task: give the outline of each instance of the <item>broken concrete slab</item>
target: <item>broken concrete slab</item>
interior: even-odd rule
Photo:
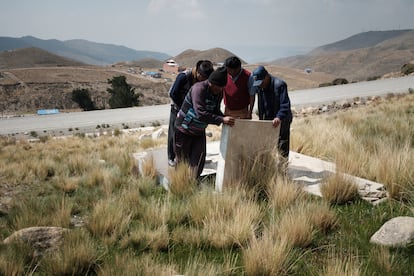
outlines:
[[[320,190],[320,186],[326,178],[336,173],[336,167],[334,163],[329,162],[316,158],[307,156],[290,150],[288,168],[288,175],[291,180],[301,186],[305,191],[318,196],[322,196]],[[168,166],[167,151],[166,147],[152,149],[134,154],[141,172],[142,163],[143,159],[152,157],[158,174],[158,183],[168,190],[168,175],[169,169],[174,169]],[[348,177],[359,186],[359,193],[363,199],[375,205],[385,201],[388,195],[386,192],[383,184],[346,174],[342,174],[346,177]],[[220,172],[220,167],[223,171],[224,167],[218,165],[222,159],[221,149],[222,141],[207,142],[207,154],[206,161],[202,176],[207,176],[211,175],[224,179],[223,172]],[[250,139],[243,142],[244,146],[243,151],[249,145],[255,143],[259,136],[256,130],[256,136],[248,138]],[[216,190],[222,190],[223,187],[216,187]],[[242,141],[242,137],[237,137],[238,141]]]

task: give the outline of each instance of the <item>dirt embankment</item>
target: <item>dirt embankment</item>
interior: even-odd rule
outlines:
[[[169,102],[168,96],[167,92],[171,84],[171,76],[159,79],[155,79],[148,76],[142,75],[138,72],[128,72],[128,68],[118,67],[43,67],[41,68],[34,68],[6,69],[0,70],[0,111],[4,113],[29,113],[34,112],[38,109],[44,109],[57,108],[63,110],[69,110],[78,109],[78,105],[71,100],[71,94],[74,89],[89,89],[92,99],[96,104],[98,108],[109,108],[108,104],[109,94],[106,89],[110,87],[107,79],[112,79],[114,76],[125,75],[127,79],[128,84],[135,88],[135,92],[140,94],[140,105],[149,105],[164,104]]]

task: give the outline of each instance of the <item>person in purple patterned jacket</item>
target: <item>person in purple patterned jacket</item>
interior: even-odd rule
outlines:
[[[209,123],[217,125],[224,124],[234,126],[235,119],[230,116],[224,116],[220,109],[220,105],[223,97],[223,89],[227,82],[227,71],[225,67],[219,67],[211,74],[207,80],[200,82],[194,84],[188,92],[180,109],[175,124],[176,129],[175,134],[175,152],[178,163],[183,162],[187,162],[192,169],[196,178],[199,178],[204,167],[206,155],[206,135],[205,130]]]

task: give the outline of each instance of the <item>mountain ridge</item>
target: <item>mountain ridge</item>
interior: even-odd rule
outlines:
[[[402,30],[400,31],[378,31],[361,33],[343,40],[316,48],[307,54],[274,60],[268,64],[271,64],[285,67],[302,69],[309,68],[313,71],[323,72],[353,81],[360,81],[375,77],[379,77],[390,72],[398,72],[404,64],[414,61],[414,30]],[[361,41],[364,36],[368,36],[368,41],[364,43],[354,41]]]
[[[152,58],[160,60],[164,60],[170,57],[170,55],[164,53],[152,51],[141,51],[122,46],[111,44],[92,42],[87,40],[77,39],[62,41],[55,39],[44,40],[31,36],[25,36],[20,38],[6,37],[0,37],[0,51],[14,50],[19,48],[36,47],[60,56],[81,61],[93,65],[109,65],[117,62],[135,60],[146,58]]]

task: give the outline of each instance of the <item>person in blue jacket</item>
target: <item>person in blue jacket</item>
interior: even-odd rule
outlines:
[[[259,120],[271,120],[274,127],[278,127],[280,124],[280,131],[278,144],[278,148],[281,155],[287,159],[289,155],[290,135],[290,126],[293,118],[291,108],[291,103],[288,94],[288,90],[286,82],[268,73],[264,66],[259,66],[252,72],[250,82],[252,87],[251,94],[258,93],[258,102]]]

